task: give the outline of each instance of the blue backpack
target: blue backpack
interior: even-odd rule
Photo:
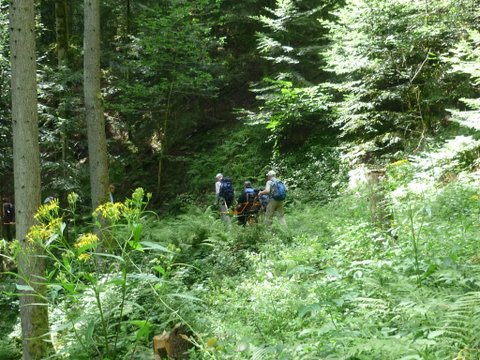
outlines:
[[[271,194],[273,199],[278,201],[282,201],[285,200],[286,196],[286,188],[282,181],[278,180],[273,180],[271,186]]]

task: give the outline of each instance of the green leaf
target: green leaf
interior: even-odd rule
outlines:
[[[133,241],[137,243],[139,242],[142,235],[143,225],[140,223],[137,224],[136,223],[133,231],[134,237]]]
[[[97,255],[95,256],[111,258],[118,260],[122,263],[126,261],[121,257],[116,255],[105,253],[92,253],[92,255]]]
[[[432,339],[438,337],[442,335],[447,331],[444,330],[435,330],[437,331],[433,331],[429,332],[427,337],[428,339]]]
[[[93,335],[95,327],[95,320],[90,320],[87,325],[87,328],[85,332],[86,344],[94,344],[95,342],[93,339]]]
[[[202,302],[204,301],[198,298],[187,294],[177,293],[172,293],[174,294],[169,294],[170,297],[175,297],[188,300]]]
[[[16,284],[16,289],[20,291],[33,292],[34,290],[31,286],[27,285]]]
[[[152,267],[152,270],[156,271],[160,274],[165,275],[166,271],[162,266],[159,265],[157,266]]]
[[[309,314],[312,316],[314,316],[320,312],[322,308],[321,307],[319,303],[313,303],[315,304],[311,304],[304,306],[301,307],[298,312],[298,316],[301,318],[305,317],[305,315]]]
[[[141,244],[142,245],[144,250],[154,250],[173,254],[175,253],[169,250],[165,247],[157,243],[152,242],[148,241],[142,241]]]

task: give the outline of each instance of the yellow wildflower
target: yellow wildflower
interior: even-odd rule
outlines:
[[[30,229],[26,237],[29,241],[36,242],[42,242],[48,239],[49,239],[53,232],[48,226],[37,225],[33,225]]]
[[[476,201],[480,200],[480,195],[476,194],[474,195],[473,195],[469,198],[472,200]]]
[[[88,233],[80,236],[77,240],[74,245],[75,248],[79,249],[79,251],[84,251],[88,249],[94,248],[97,244],[98,242],[98,236],[92,233]]]
[[[407,159],[403,159],[399,160],[390,164],[392,166],[399,166],[404,164],[408,164],[409,162],[409,160]]]
[[[61,218],[54,218],[50,220],[47,226],[47,227],[53,231],[57,230],[61,230],[61,228],[63,223]]]
[[[57,217],[59,208],[59,200],[57,199],[53,199],[53,200],[41,206],[40,207],[34,217],[37,221],[41,222],[48,221],[52,218]]]
[[[210,347],[214,347],[216,346],[218,342],[217,338],[213,337],[207,340],[207,346]]]
[[[98,207],[97,208],[94,213],[94,216],[98,217],[100,216],[106,219],[108,219],[112,221],[118,221],[122,215],[125,208],[125,205],[122,203],[112,203],[108,202],[103,204]]]
[[[78,258],[80,261],[84,261],[84,262],[88,261],[91,257],[91,255],[86,253],[83,253],[79,255]]]

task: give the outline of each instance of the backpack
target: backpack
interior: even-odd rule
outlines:
[[[247,188],[244,190],[246,202],[253,203],[254,199],[255,199],[256,195],[257,194],[253,188]]]
[[[278,201],[282,201],[285,200],[286,196],[286,188],[282,181],[278,180],[273,180],[271,186],[271,194],[273,199]]]
[[[224,198],[227,205],[227,207],[229,207],[233,204],[234,198],[234,189],[233,184],[231,179],[227,177],[226,177],[221,180],[219,193],[219,197],[220,197]]]

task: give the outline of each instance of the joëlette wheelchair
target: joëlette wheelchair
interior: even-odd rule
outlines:
[[[238,220],[238,224],[245,226],[250,224],[254,224],[259,222],[259,218],[265,211],[266,207],[268,204],[268,196],[263,195],[259,198],[257,193],[252,194],[247,194],[247,202],[238,203],[235,209],[234,213]]]

